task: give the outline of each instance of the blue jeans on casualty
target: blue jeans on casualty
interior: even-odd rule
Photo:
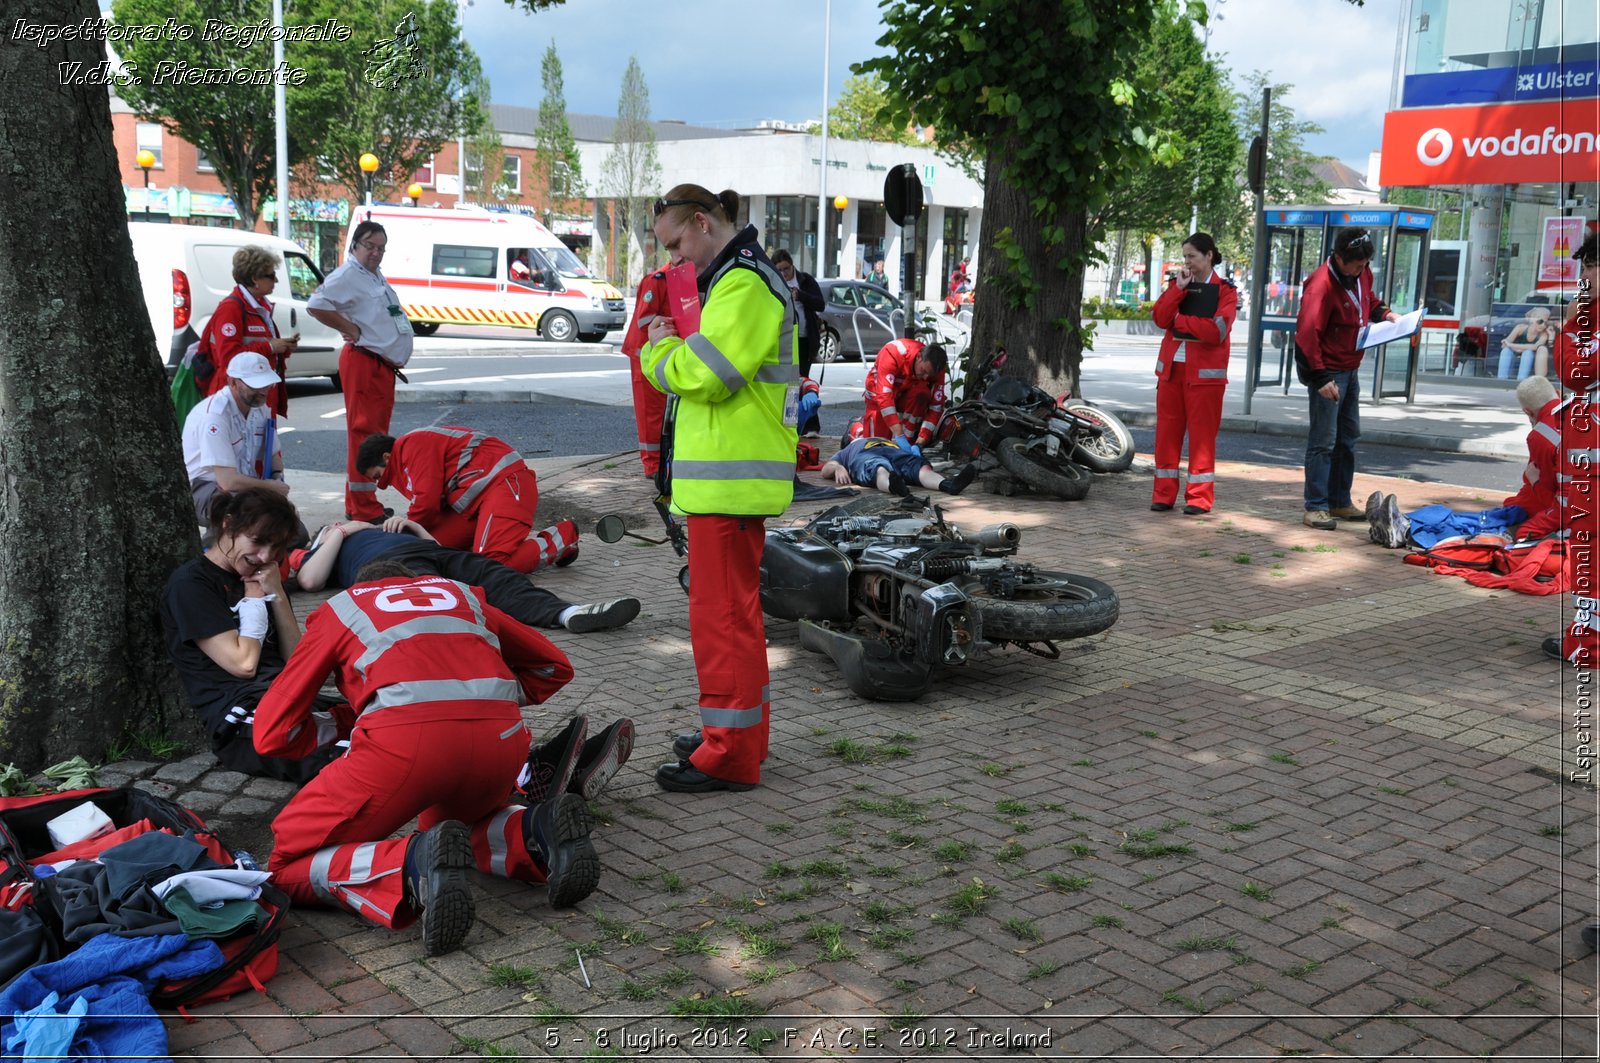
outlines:
[[[1339,388],[1340,397],[1337,402],[1325,398],[1314,389],[1308,390],[1310,423],[1305,462],[1304,505],[1307,512],[1352,506],[1351,492],[1355,468],[1356,446],[1360,436],[1358,369],[1334,373],[1332,378]]]

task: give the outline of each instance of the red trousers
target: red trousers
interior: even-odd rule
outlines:
[[[519,714],[355,729],[348,752],[309,781],[273,821],[274,846],[269,866],[274,882],[298,904],[346,908],[376,924],[393,928],[409,926],[418,916],[403,901],[403,863],[410,836],[395,839],[389,836],[416,816],[419,831],[451,818],[469,825],[478,870],[489,874],[534,883],[545,882],[545,870],[529,852],[524,839],[524,808],[505,803],[530,747],[530,736]],[[405,706],[393,706],[380,711],[403,713]]]
[[[660,461],[660,441],[663,418],[668,397],[647,381],[642,372],[638,355],[629,356],[637,429],[639,456],[646,476],[653,478],[659,469]]]
[[[347,483],[344,508],[350,518],[378,523],[383,520],[383,508],[378,500],[376,484],[365,477],[357,467],[356,455],[361,443],[370,435],[388,432],[394,404],[395,378],[393,370],[381,359],[347,344],[340,350],[339,370],[344,397],[347,428]]]
[[[442,545],[479,554],[505,564],[518,571],[527,573],[549,564],[577,541],[576,526],[567,521],[530,537],[538,504],[537,478],[531,467],[505,474],[481,493],[474,512],[463,514],[447,508],[442,510],[440,518],[429,530]]]
[[[1214,504],[1216,438],[1220,426],[1224,385],[1193,383],[1190,378],[1188,362],[1173,362],[1166,375],[1157,382],[1157,418],[1154,459],[1156,468],[1151,503],[1176,504],[1184,437],[1188,435],[1188,470],[1185,504],[1210,510]]]
[[[702,742],[690,762],[707,775],[739,783],[759,783],[761,762],[767,755],[770,719],[770,689],[763,616],[759,596],[760,562],[764,545],[764,519],[690,515],[687,519],[689,542],[689,623],[700,694]]]

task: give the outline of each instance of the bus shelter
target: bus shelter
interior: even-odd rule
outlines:
[[[1294,364],[1294,333],[1305,279],[1328,260],[1337,231],[1353,225],[1371,230],[1376,247],[1371,267],[1377,289],[1390,307],[1404,314],[1416,308],[1421,299],[1434,217],[1430,210],[1382,205],[1329,205],[1267,206],[1264,211],[1267,252],[1264,275],[1252,279],[1251,350],[1257,353],[1247,367],[1247,392],[1280,385],[1286,395],[1296,379]],[[1419,333],[1407,339],[1369,349],[1362,365],[1363,390],[1370,402],[1391,398],[1414,399],[1419,367]]]

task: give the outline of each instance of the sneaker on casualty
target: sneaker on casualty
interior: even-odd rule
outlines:
[[[608,630],[624,626],[638,616],[640,609],[640,600],[633,597],[623,597],[599,602],[574,605],[562,623],[569,632],[580,634]]]
[[[1308,527],[1319,530],[1336,530],[1337,523],[1327,510],[1306,510],[1303,516],[1303,524]]]
[[[556,794],[566,791],[574,775],[587,735],[588,719],[583,715],[575,715],[558,733],[533,747],[518,780],[518,790],[526,796],[530,805],[536,805]]]
[[[1408,544],[1409,519],[1400,512],[1396,496],[1391,494],[1384,497],[1377,511],[1370,520],[1369,529],[1369,536],[1374,543],[1389,548],[1403,548]]]
[[[1364,509],[1365,519],[1369,524],[1375,520],[1382,506],[1384,496],[1382,491],[1374,491],[1366,501]]]

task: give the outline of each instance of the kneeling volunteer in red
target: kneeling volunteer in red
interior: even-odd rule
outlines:
[[[405,927],[421,916],[429,952],[449,951],[464,938],[472,916],[470,896],[463,902],[466,915],[436,935],[429,927],[429,913],[414,895],[414,885],[430,868],[408,868],[407,851],[423,833],[444,824],[470,828],[471,862],[484,873],[536,883],[549,881],[552,905],[571,904],[595,886],[599,867],[587,840],[588,812],[580,799],[564,793],[551,801],[553,815],[505,802],[531,745],[519,705],[543,702],[573,678],[568,658],[547,639],[487,604],[482,590],[438,577],[397,576],[356,585],[319,606],[307,620],[305,637],[256,710],[256,749],[271,756],[304,756],[316,741],[306,711],[328,673],[360,714],[347,753],[304,787],[277,816],[270,868],[276,883],[298,903],[340,906],[384,927]],[[571,863],[572,852],[562,846],[581,832],[581,867],[558,887],[553,859]],[[415,816],[420,832],[397,840],[388,837]]]

